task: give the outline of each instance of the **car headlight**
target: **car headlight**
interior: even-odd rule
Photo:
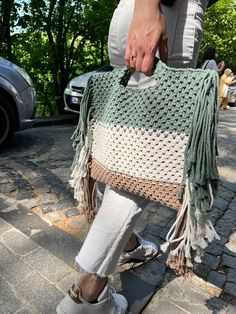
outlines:
[[[30,86],[33,86],[33,82],[28,74],[25,70],[18,66],[14,64],[12,64],[12,66],[23,78]]]
[[[71,87],[72,91],[74,91],[78,93],[83,94],[85,89],[84,87],[80,87],[73,85]]]

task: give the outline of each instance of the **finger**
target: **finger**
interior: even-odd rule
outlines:
[[[124,60],[125,58],[125,63],[128,68],[130,67],[130,61],[132,50],[131,45],[127,45],[125,52],[125,56]]]
[[[137,60],[136,53],[132,52],[130,57],[129,66],[130,70],[133,72],[137,71],[136,70],[136,62]]]
[[[141,71],[142,72],[147,76],[151,76],[153,73],[153,69],[155,54],[145,54],[143,58],[142,64]]]
[[[135,69],[135,71],[140,72],[142,72],[142,66],[144,55],[144,53],[138,52],[136,60]]]

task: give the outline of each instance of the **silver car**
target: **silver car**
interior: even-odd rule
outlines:
[[[33,83],[29,75],[23,69],[11,62],[5,59],[0,57],[0,146],[4,144],[13,134],[16,131],[24,129],[32,126],[34,122],[35,115],[35,111],[37,106],[36,93]]]
[[[113,69],[112,65],[107,64],[95,71],[88,72],[72,79],[68,84],[64,92],[64,96],[65,110],[71,112],[75,113],[79,113],[80,109],[80,103],[83,96],[84,91],[86,87],[88,80],[92,74],[97,73],[102,73],[110,71],[114,70]]]
[[[236,105],[236,84],[229,86],[228,97],[228,102],[231,107],[235,107]]]

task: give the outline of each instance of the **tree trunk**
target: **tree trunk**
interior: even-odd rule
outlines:
[[[2,33],[3,40],[6,44],[6,52],[8,60],[13,61],[12,48],[12,44],[10,30],[10,18],[11,12],[14,2],[14,0],[3,0],[2,6],[3,8],[3,18],[2,25],[3,35]]]
[[[105,65],[104,64],[104,37],[102,37],[101,42],[100,50],[101,60],[101,66]]]
[[[52,23],[53,13],[56,7],[57,0],[52,0],[54,1],[51,1],[48,15],[47,19],[47,23],[46,30],[49,42],[50,48],[50,56],[52,64],[51,71],[53,79],[53,84],[55,96],[55,104],[58,112],[59,112],[58,107],[59,107],[58,103],[60,103],[60,85],[58,71],[59,73],[59,67],[57,43],[54,42],[53,32],[52,27]]]
[[[64,106],[63,95],[67,80],[65,76],[65,66],[64,62],[65,58],[65,45],[66,41],[65,40],[65,36],[63,36],[64,23],[65,5],[66,0],[60,0],[59,3],[59,7],[58,26],[58,30],[56,40],[56,45],[58,61],[59,79],[59,92],[57,102],[58,113],[63,113],[64,111]]]

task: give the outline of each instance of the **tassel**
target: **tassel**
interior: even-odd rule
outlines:
[[[83,197],[84,197],[82,202],[82,210],[86,217],[89,224],[92,222],[98,210],[97,205],[97,197],[96,180],[92,179],[89,175],[89,170],[87,172],[88,175],[82,179],[81,187],[84,193],[83,192]],[[88,167],[89,169],[89,164],[88,163]]]
[[[170,244],[171,243],[167,242],[163,244],[160,246],[161,251],[165,253],[165,251],[166,253],[168,249]]]
[[[177,273],[182,274],[186,272],[188,268],[193,266],[194,261],[200,262],[203,250],[214,238],[220,239],[208,217],[208,213],[213,204],[214,196],[215,196],[219,177],[216,162],[217,147],[216,142],[216,133],[218,102],[218,79],[215,71],[207,71],[205,79],[202,83],[195,107],[190,131],[189,140],[186,148],[183,181],[182,183],[185,187],[182,206],[178,214],[175,222],[168,233],[166,238],[167,242],[162,246],[165,251],[168,247],[169,253],[167,263],[170,267],[175,269]]]
[[[92,83],[92,77],[90,77],[81,103],[80,112],[80,117],[78,125],[72,137],[73,142],[73,146],[76,151],[72,167],[72,172],[71,177],[73,178],[69,181],[74,190],[74,198],[77,199],[79,204],[78,207],[81,208],[87,219],[90,224],[97,211],[97,204],[96,187],[95,182],[90,176],[90,159],[91,141],[90,118],[90,106],[93,94]]]
[[[182,275],[188,271],[188,269],[193,267],[193,262],[201,262],[201,257],[204,249],[207,245],[207,241],[210,242],[215,238],[220,239],[209,219],[204,226],[199,225],[199,220],[201,220],[201,215],[199,218],[195,217],[195,221],[193,222],[190,215],[191,211],[191,186],[187,178],[187,182],[184,195],[183,203],[181,208],[177,215],[177,219],[170,229],[166,237],[167,242],[162,245],[161,248],[165,252],[168,248],[169,254],[167,263],[171,268],[175,270],[177,274]],[[212,204],[212,198],[209,204]],[[209,192],[210,194],[211,189],[210,187]]]

